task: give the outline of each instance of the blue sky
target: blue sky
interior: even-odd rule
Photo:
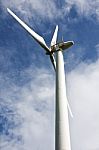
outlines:
[[[57,0],[29,0],[17,0],[13,1],[1,0],[0,5],[0,115],[0,146],[1,150],[31,150],[33,149],[46,150],[54,149],[54,124],[55,78],[53,69],[49,59],[45,54],[45,52],[23,28],[9,15],[6,9],[8,6],[20,18],[25,22],[45,39],[46,43],[50,46],[50,42],[56,25],[59,24],[59,30],[58,41],[61,41],[63,35],[64,41],[71,40],[75,41],[75,45],[66,52],[64,52],[64,56],[67,86],[67,95],[74,114],[74,118],[70,120],[71,141],[72,149],[75,150],[94,150],[99,149],[99,145],[98,141],[99,137],[99,132],[98,128],[99,124],[99,107],[99,96],[98,92],[99,86],[99,37],[99,1],[97,0]]]

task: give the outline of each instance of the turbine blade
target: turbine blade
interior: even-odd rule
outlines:
[[[50,54],[50,59],[54,68],[55,72],[56,70],[56,63],[53,53],[51,56]]]
[[[55,45],[57,40],[58,30],[58,25],[56,25],[55,31],[53,35],[52,41],[51,42],[51,46]]]
[[[19,18],[8,8],[7,9],[7,10],[12,17],[17,21],[18,21],[23,28],[27,31],[28,31],[28,32],[40,45],[48,52],[50,52],[50,50],[47,46],[44,40],[41,36],[36,33],[27,25]]]
[[[67,101],[67,106],[71,117],[73,118],[73,114],[70,107],[68,100]]]

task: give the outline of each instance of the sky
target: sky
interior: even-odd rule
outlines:
[[[67,95],[73,114],[73,118],[69,117],[70,124],[71,144],[72,150],[99,150],[99,79],[99,0],[35,0],[1,0],[0,3],[0,150],[54,150],[54,141],[55,131],[54,127],[55,123],[55,73],[50,61],[44,50],[33,39],[7,12],[7,7],[11,9],[15,13],[36,32],[44,38],[48,46],[50,46],[51,39],[56,25],[59,25],[58,41],[61,41],[63,35],[64,41],[73,40],[75,43],[73,47],[63,52],[65,65],[66,82],[67,90]]]

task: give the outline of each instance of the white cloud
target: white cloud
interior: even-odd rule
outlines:
[[[96,61],[98,62],[87,65],[89,64],[80,64],[79,67],[72,71],[68,76],[68,96],[71,103],[73,114],[74,112],[74,117],[75,118],[71,119],[71,130],[72,146],[74,150],[94,150],[98,148],[99,150],[99,141],[98,143],[99,135],[99,127],[98,129],[99,123],[99,81],[99,61]]]
[[[2,1],[2,5],[6,8],[8,7],[14,10],[15,9],[22,13],[23,14],[27,15],[25,16],[30,18],[32,17],[36,19],[36,17],[39,17],[40,20],[40,17],[46,19],[52,19],[60,15],[60,9],[58,12],[57,9],[55,2],[52,0],[46,0],[48,1],[44,0],[20,0],[22,1],[18,0],[14,0],[16,1],[11,0],[7,1],[8,0],[2,0],[1,3]]]
[[[94,19],[96,18],[99,22],[99,1],[97,0],[92,1],[94,0],[66,0],[67,3],[72,6],[76,6],[76,10],[80,16],[84,16],[88,18],[93,19],[91,18],[93,15]]]
[[[35,69],[35,67],[34,66],[33,70],[29,69],[24,72],[25,75],[28,74],[28,77],[32,80],[27,84],[22,87],[18,87],[11,84],[11,81],[8,87],[8,83],[2,91],[1,95],[2,101],[1,105],[0,103],[1,108],[0,110],[2,113],[3,118],[6,118],[6,128],[3,124],[3,129],[4,133],[1,134],[0,148],[3,150],[12,150],[10,149],[17,150],[29,150],[36,149],[47,150],[54,149],[54,114],[53,116],[54,108],[54,82],[53,75],[48,71],[44,69]],[[14,124],[20,124],[13,127],[11,128],[8,124],[13,124],[14,121]],[[4,107],[9,111],[5,113]],[[9,134],[5,135],[5,133],[7,129]],[[3,77],[2,76],[1,81],[2,82],[3,81]],[[12,111],[13,117],[10,112],[10,111]],[[10,137],[13,136],[13,138]],[[6,90],[6,95],[5,93]],[[15,117],[18,116],[20,117]]]
[[[9,132],[13,132],[16,136],[20,137],[19,142],[15,137],[14,140],[7,141],[3,134],[2,137],[1,145],[7,145],[1,150],[11,150],[9,149],[18,150],[30,150],[35,149],[44,150],[49,149],[47,150],[54,149],[54,94],[55,96],[54,89],[54,75],[47,70],[43,69],[39,69],[32,67],[22,74],[27,76],[32,80],[22,87],[12,86],[11,81],[8,85],[2,94],[2,99],[4,95],[5,101],[2,101],[2,103],[6,104],[9,108],[15,110],[14,113],[18,114],[19,117],[16,116],[14,122],[21,124],[15,128],[11,128]],[[68,98],[73,112],[74,118],[70,120],[71,137],[72,149],[77,150],[96,150],[99,146],[99,141],[98,143],[99,135],[99,115],[98,117],[99,111],[99,59],[96,63],[87,64],[81,63],[76,69],[71,71],[67,76],[67,82]],[[16,96],[16,99],[12,98]],[[5,93],[6,90],[6,94]]]
[[[76,22],[80,19],[84,17],[91,20],[95,21],[99,21],[99,1],[97,0],[77,0],[65,0],[65,1],[62,6],[58,7],[57,4],[58,3],[54,0],[18,0],[1,0],[1,3],[2,7],[6,9],[8,7],[12,9],[15,13],[25,21],[31,25],[38,26],[40,25],[41,28],[43,28],[43,24],[46,23],[46,20],[52,22],[54,23],[52,24],[56,24],[57,21],[61,19],[62,20],[66,20],[72,23],[75,22]],[[75,18],[72,18],[68,15],[71,13],[72,9],[73,7],[76,11],[78,15],[79,16],[75,16]],[[17,11],[20,12],[20,16],[17,12]],[[66,25],[65,23],[65,27],[66,29]]]
[[[57,2],[54,0],[21,0],[14,0],[16,1],[10,0],[1,0],[1,2],[2,6],[6,8],[8,7],[12,9],[12,10],[16,10],[19,11],[22,15],[23,16],[24,14],[25,19],[34,18],[34,19],[38,19],[39,22],[41,22],[41,19],[45,19],[54,20],[54,21],[58,18],[69,18],[67,17],[70,12],[72,7],[75,6],[77,12],[80,17],[84,16],[91,19],[93,18],[99,20],[99,1],[97,0],[79,0],[65,0],[65,3],[60,7],[57,6]]]

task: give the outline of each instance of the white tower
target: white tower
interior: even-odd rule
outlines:
[[[66,88],[65,79],[64,64],[63,55],[61,50],[60,50],[56,52],[56,111],[55,115],[56,113],[55,129],[56,133],[55,131],[55,150],[71,150],[70,139],[69,127],[68,114],[67,103]]]
[[[15,18],[15,20],[19,22],[21,26],[25,28],[32,37],[45,49],[46,53],[46,54],[50,56],[50,59],[52,63],[56,73],[56,99],[55,116],[55,150],[71,150],[70,139],[69,125],[68,116],[68,110],[69,109],[71,116],[72,114],[67,100],[66,91],[65,75],[64,68],[64,63],[62,51],[72,46],[74,43],[73,41],[69,41],[65,42],[63,41],[58,43],[56,42],[57,40],[58,27],[57,25],[52,39],[50,48],[46,45],[45,41],[41,36],[36,33],[20,19],[8,8],[7,7],[7,11],[11,14],[11,16]],[[55,61],[54,55],[56,55],[56,59]],[[68,107],[68,109],[66,108]]]

